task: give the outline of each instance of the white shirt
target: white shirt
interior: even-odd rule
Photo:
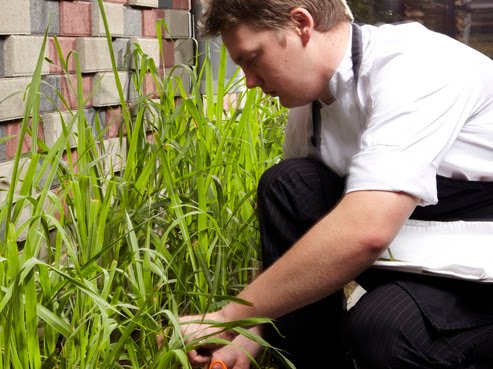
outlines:
[[[320,151],[311,145],[312,128],[311,105],[292,109],[289,116],[284,147],[286,157],[313,157],[319,159],[341,176],[347,176],[346,193],[361,190],[378,190],[404,192],[417,196],[421,207],[437,203],[436,175],[459,179],[493,181],[493,60],[449,37],[429,30],[416,22],[398,25],[362,26],[363,51],[357,86],[355,86],[351,58],[351,44],[328,85],[336,102],[324,106],[321,112],[322,118]],[[376,266],[439,274],[488,282],[493,282],[493,221],[479,224],[475,222],[423,222],[410,220],[389,247],[396,261],[382,260],[376,262]],[[464,239],[471,241],[465,252]],[[390,258],[386,251],[381,257]]]
[[[350,44],[341,63],[329,83],[330,90],[335,99],[333,104],[324,106],[322,110],[321,145],[320,153],[311,145],[312,126],[310,105],[292,109],[289,116],[284,147],[286,157],[317,157],[341,176],[348,176],[346,192],[361,190],[381,190],[405,192],[418,197],[422,206],[437,203],[436,175],[460,179],[493,181],[493,60],[449,37],[429,30],[416,22],[398,25],[362,26],[363,56],[356,90],[353,77]]]

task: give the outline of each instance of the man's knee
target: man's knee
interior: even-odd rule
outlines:
[[[289,187],[286,189],[290,190],[295,186],[300,186],[304,185],[303,181],[300,181],[303,177],[312,175],[313,174],[317,174],[317,168],[320,164],[313,160],[306,158],[297,158],[295,159],[286,159],[267,169],[262,175],[259,182],[258,189],[259,198],[264,196],[274,188],[278,189],[284,187]]]
[[[342,194],[345,182],[328,168],[318,161],[307,158],[296,158],[284,160],[265,171],[259,182],[258,189],[258,196],[259,206],[280,206],[293,215],[303,219],[306,214],[310,218],[315,214],[319,216],[328,211],[340,198]]]

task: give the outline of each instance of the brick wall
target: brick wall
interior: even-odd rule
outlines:
[[[40,131],[46,143],[54,142],[61,132],[60,115],[56,110],[68,110],[62,103],[62,98],[55,93],[57,89],[72,108],[76,106],[75,97],[69,88],[71,80],[76,79],[74,59],[68,66],[69,75],[63,73],[56,50],[53,36],[57,36],[62,52],[66,56],[72,51],[78,51],[83,79],[83,90],[86,97],[92,95],[85,105],[86,116],[90,122],[96,115],[108,125],[117,126],[121,118],[121,114],[104,27],[97,0],[62,1],[40,0],[1,0],[0,5],[0,177],[8,179],[13,158],[17,145],[17,136],[24,111],[22,94],[31,80],[37,61],[45,30],[48,26],[49,37],[45,55],[55,64],[44,63],[42,69],[42,87]],[[132,43],[138,43],[144,52],[153,58],[156,64],[162,72],[176,64],[192,64],[194,49],[191,9],[191,0],[103,0],[120,77],[122,84],[129,83],[131,67],[124,56]],[[161,60],[155,26],[158,19],[165,19],[169,32],[165,32],[163,42],[164,60]],[[111,146],[118,133],[118,129],[107,129],[107,144]],[[152,95],[153,89],[150,85],[145,92]],[[29,148],[28,139],[24,145],[26,152]],[[9,140],[5,141],[1,138],[9,136]],[[93,91],[96,83],[99,87]]]

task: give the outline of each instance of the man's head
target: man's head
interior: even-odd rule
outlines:
[[[331,101],[328,83],[347,49],[350,31],[351,14],[344,0],[207,0],[208,4],[205,15],[203,27],[204,35],[210,36],[220,34],[232,60],[244,71],[247,88],[260,87],[264,93],[278,97],[283,106],[292,107],[304,105],[316,99]]]
[[[347,5],[345,0],[203,0],[205,4],[206,9],[200,23],[201,32],[204,37],[216,36],[239,24],[248,24],[260,29],[268,29],[275,30],[284,29],[290,26],[291,16],[291,9],[298,7],[305,8],[314,18],[316,31],[324,32],[329,30],[340,22],[352,21],[353,19],[351,12]]]

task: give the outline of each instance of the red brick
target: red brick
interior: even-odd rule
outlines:
[[[77,78],[75,74],[70,74],[62,77],[61,87],[61,91],[62,95],[66,100],[70,108],[73,109],[77,108]],[[82,77],[82,87],[84,99],[84,102],[90,94],[92,89],[92,83],[93,75],[87,75]],[[92,106],[92,99],[84,104],[86,108]]]
[[[18,137],[20,133],[21,125],[21,120],[17,121],[11,121],[4,124],[4,135],[11,138],[5,142],[5,149],[6,159],[14,158],[17,150],[18,142]],[[22,147],[22,152],[23,154],[31,151],[32,147],[32,138],[26,133]],[[42,139],[43,135],[42,126],[38,124],[38,137]]]
[[[73,1],[60,1],[60,35],[65,36],[91,36],[91,2]]]
[[[58,73],[62,73],[63,71],[55,44],[54,39],[50,38],[49,41],[49,57],[56,65],[50,65],[50,74]],[[62,54],[66,60],[68,55],[68,54],[75,49],[76,41],[76,37],[57,37],[61,50]],[[74,56],[71,54],[68,60],[68,73],[74,73],[76,69]]]
[[[142,9],[142,37],[157,37],[156,30],[156,24],[158,19],[164,19],[164,9]]]
[[[189,0],[173,0],[172,5],[173,3],[173,9],[187,10],[190,11],[191,9],[191,1]]]
[[[106,133],[106,138],[114,138],[119,137],[120,130],[123,130],[123,134],[125,134],[125,128],[123,115],[122,108],[120,106],[109,108],[106,112],[105,122],[107,130]]]
[[[157,98],[159,96],[157,87],[154,80],[152,76],[152,74],[148,73],[145,78],[144,92],[146,96],[153,98]],[[157,73],[161,74],[160,71]]]
[[[165,64],[164,65],[164,67],[168,68],[174,66],[175,62],[174,61],[174,44],[173,42],[169,40],[163,39],[163,44],[162,42],[164,57],[164,61],[165,62],[161,61],[161,65]]]

